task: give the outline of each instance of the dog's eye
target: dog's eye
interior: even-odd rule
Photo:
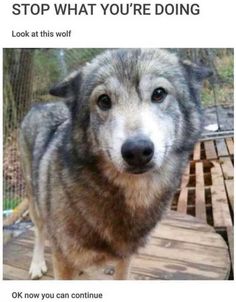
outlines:
[[[158,88],[157,88],[154,90],[151,98],[152,102],[159,102],[159,103],[163,101],[164,101],[165,98],[167,94],[166,90],[160,87]]]
[[[111,109],[112,105],[112,104],[111,100],[109,96],[105,94],[101,95],[98,97],[97,104],[100,109],[104,111],[106,111],[110,109]]]

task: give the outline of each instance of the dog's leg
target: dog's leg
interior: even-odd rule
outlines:
[[[39,215],[37,215],[35,207],[31,201],[30,203],[30,215],[32,220],[34,224],[34,228],[35,238],[33,256],[29,272],[31,279],[37,279],[41,278],[43,274],[47,273],[47,268],[44,256],[44,250],[45,232],[43,224],[44,223],[40,220]]]
[[[128,278],[129,268],[130,262],[130,258],[127,258],[119,260],[116,266],[114,278],[114,280],[127,280]]]
[[[34,224],[34,228],[35,238],[33,256],[29,272],[31,279],[39,279],[43,274],[47,272],[47,269],[44,256],[44,246],[45,234],[44,225],[39,213],[38,212],[35,204],[33,199],[32,180],[32,155],[24,136],[23,131],[20,134],[20,150],[22,161],[23,174],[25,179],[27,196],[29,201],[29,210],[31,219]]]
[[[72,280],[76,278],[78,271],[69,264],[68,263],[62,254],[58,251],[53,251],[52,254],[53,265],[54,273],[54,279],[59,280]]]

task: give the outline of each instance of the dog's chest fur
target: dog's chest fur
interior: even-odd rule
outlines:
[[[130,177],[124,178],[108,178],[90,171],[87,169],[82,169],[72,181],[71,176],[71,172],[64,172],[63,178],[58,180],[57,187],[62,187],[65,195],[62,199],[65,203],[60,207],[65,216],[64,218],[62,213],[58,216],[58,209],[53,221],[57,220],[56,223],[60,224],[59,217],[63,217],[63,226],[65,233],[64,245],[67,245],[67,249],[73,246],[73,250],[83,248],[97,251],[117,257],[126,257],[137,251],[137,249],[145,244],[146,237],[160,219],[163,209],[170,198],[171,194],[167,191],[158,192],[160,189],[154,179],[150,180],[131,181]],[[55,193],[58,197],[58,188]]]

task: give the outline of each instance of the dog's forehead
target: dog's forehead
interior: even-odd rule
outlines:
[[[96,84],[105,83],[110,78],[117,78],[121,82],[129,82],[132,84],[136,84],[144,74],[153,74],[161,76],[167,76],[174,73],[178,74],[180,72],[180,68],[177,57],[175,55],[163,50],[157,49],[120,49],[118,50],[107,51],[97,57],[89,64],[84,67],[84,77],[87,82]]]

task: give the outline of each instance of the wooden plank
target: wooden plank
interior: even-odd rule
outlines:
[[[28,211],[29,206],[29,202],[28,198],[24,198],[20,203],[9,216],[8,216],[3,220],[3,224],[4,226],[8,226],[13,224],[22,217],[24,213]]]
[[[196,207],[195,209],[196,217],[204,221],[207,221],[206,213],[205,200],[205,191],[204,187],[196,187],[196,192],[195,190],[196,198]]]
[[[214,222],[214,227],[225,227],[232,226],[232,221],[231,219],[229,207],[225,190],[224,185],[215,185],[211,187],[212,203],[213,218]]]
[[[234,210],[234,180],[232,179],[228,180],[225,180],[226,189],[228,198],[231,206],[232,210]]]
[[[204,187],[204,179],[203,164],[202,162],[197,162],[195,166],[196,170],[196,187],[199,186],[200,186]]]
[[[197,265],[191,262],[167,259],[160,257],[156,257],[155,259],[149,258],[146,256],[140,256],[132,260],[132,270],[131,275],[132,279],[139,280],[156,280],[154,279],[162,280],[221,280],[223,275],[226,280],[227,273],[225,272],[225,268],[220,268],[204,265]]]
[[[189,261],[198,265],[206,265],[215,266],[223,268],[225,267],[225,257],[228,253],[227,248],[221,250],[221,254],[225,256],[219,257],[219,251],[218,247],[214,247],[208,246],[207,248],[208,252],[205,254],[206,246],[192,243],[176,241],[172,240],[164,240],[159,238],[155,238],[150,240],[148,249],[144,248],[139,250],[139,255],[144,255],[155,258],[157,254],[157,256],[161,258],[184,261]],[[170,230],[173,231],[172,227]]]
[[[28,246],[22,246],[18,244],[17,244],[13,241],[10,245],[9,247],[4,247],[3,258],[3,263],[7,265],[16,267],[16,268],[25,270],[28,272],[32,258],[33,246],[32,247]],[[47,262],[48,271],[47,275],[51,276],[53,275],[52,271],[51,254],[46,253],[45,256],[46,264]]]
[[[212,196],[212,207],[214,226],[217,227],[224,227],[227,225],[231,225],[231,221],[229,209],[227,201],[227,199],[224,188],[224,183],[223,176],[220,164],[218,161],[211,161],[213,165],[212,170],[211,168],[212,180],[211,194]]]
[[[222,156],[229,156],[228,150],[224,139],[218,139],[216,140],[216,144],[217,152],[219,157]]]
[[[176,226],[180,226],[180,224],[185,223],[189,223],[189,225],[195,225],[193,226],[200,225],[201,227],[205,227],[207,232],[214,231],[214,228],[211,226],[207,224],[206,224],[193,216],[189,215],[184,215],[180,213],[176,212],[175,211],[175,215],[173,215],[173,211],[167,210],[163,217],[162,222],[165,222],[170,220],[174,222]]]
[[[234,143],[232,139],[233,138],[226,138],[225,140],[228,150],[228,151],[230,155],[234,155]]]
[[[25,270],[20,268],[14,267],[13,266],[4,264],[3,267],[4,275],[4,279],[7,280],[28,280],[29,278],[29,276],[28,271]],[[52,280],[53,278],[54,277],[50,276],[47,274],[42,277],[41,280]]]
[[[187,207],[188,195],[188,189],[186,188],[182,188],[182,191],[181,189],[177,205],[177,211],[181,213],[185,213],[186,215],[187,211]]]
[[[175,212],[168,212],[150,237],[146,247],[141,249],[138,255],[135,255],[131,263],[130,278],[139,279],[199,279],[227,279],[230,268],[230,264],[227,245],[219,234],[216,233],[212,227],[193,217]],[[32,255],[33,249],[33,243],[32,230],[31,230],[8,243],[4,247],[4,265],[3,267],[4,279],[23,280],[28,279],[28,270]],[[112,274],[104,273],[104,267],[92,267],[85,271],[78,279],[89,280],[108,280],[112,279]],[[52,266],[50,253],[46,253],[46,260],[49,270],[47,274],[43,279],[52,279]],[[107,268],[113,268],[115,264],[111,262]]]
[[[3,267],[4,275],[4,279],[7,280],[15,279],[18,280],[27,280],[28,278],[28,271],[24,270],[25,269],[20,269],[13,266],[4,264]]]
[[[195,199],[195,211],[196,217],[205,221],[207,221],[205,203],[205,196],[204,179],[203,164],[202,162],[198,162],[197,164],[196,162],[196,180]]]
[[[163,225],[176,226],[177,224],[179,228],[180,227],[184,229],[190,229],[205,232],[214,232],[214,228],[200,220],[198,221],[200,222],[191,223],[183,221],[172,219],[164,219],[162,222]]]
[[[224,179],[233,179],[234,177],[234,168],[230,158],[228,157],[220,157],[220,161],[221,165],[223,171]]]
[[[154,231],[153,236],[155,237],[184,242],[194,243],[196,244],[205,246],[207,249],[207,246],[213,246],[218,247],[225,248],[225,244],[224,240],[220,241],[219,242],[218,234],[214,233],[215,232],[207,233],[205,232],[192,230],[190,233],[188,229],[179,228],[175,226],[167,226],[163,224],[159,224],[158,228]]]
[[[190,164],[189,162],[185,170],[183,175],[182,176],[181,184],[181,188],[187,187],[188,183],[189,183],[190,171]]]
[[[217,159],[217,154],[215,148],[214,143],[211,139],[210,141],[204,141],[205,152],[207,160],[208,159]]]
[[[227,227],[227,233],[229,248],[231,260],[233,272],[234,270],[234,228],[232,227]]]
[[[201,154],[201,143],[199,142],[197,142],[194,148],[193,156],[193,160],[197,161],[195,160],[200,160]]]
[[[211,169],[212,181],[212,185],[224,185],[224,181],[222,172],[220,163],[217,161],[213,161],[212,159],[211,164],[212,162],[213,166]]]

